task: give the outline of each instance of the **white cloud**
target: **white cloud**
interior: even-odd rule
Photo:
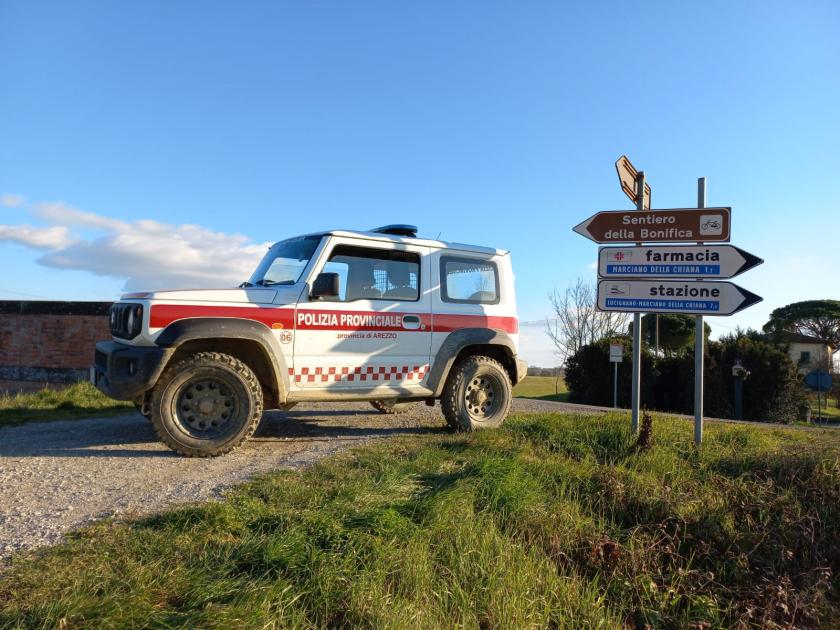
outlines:
[[[31,248],[51,250],[64,247],[72,241],[68,229],[63,226],[52,226],[44,228],[36,228],[25,224],[20,225],[0,225],[0,241],[14,242]]]
[[[28,225],[0,225],[0,242],[15,242],[44,252],[37,262],[48,267],[88,271],[97,275],[125,279],[125,290],[149,290],[165,288],[194,288],[235,286],[247,278],[265,252],[267,243],[255,243],[243,235],[218,232],[193,224],[176,225],[147,220],[129,222],[77,209],[64,203],[37,203],[32,213],[49,225],[36,228]],[[73,228],[83,228],[82,233],[74,233]]]
[[[35,215],[47,222],[61,225],[99,228],[116,231],[128,228],[129,224],[122,221],[113,219],[92,213],[79,210],[62,202],[37,203],[32,211]]]
[[[10,193],[4,193],[0,195],[0,205],[7,207],[16,207],[21,206],[25,202],[25,198],[23,196]]]

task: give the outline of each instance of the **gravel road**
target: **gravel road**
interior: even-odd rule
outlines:
[[[223,490],[258,473],[284,468],[301,468],[321,458],[374,439],[400,435],[444,431],[439,407],[431,408],[419,403],[403,414],[387,416],[372,410],[367,403],[320,404],[299,405],[288,412],[267,412],[254,438],[232,453],[213,459],[181,458],[159,443],[150,424],[138,414],[86,420],[39,422],[0,428],[0,566],[13,552],[56,543],[64,533],[104,516],[140,516],[175,504],[222,496]],[[515,399],[513,411],[580,411],[594,408],[535,400]]]

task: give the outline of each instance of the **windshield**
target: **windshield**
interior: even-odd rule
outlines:
[[[319,235],[291,239],[277,243],[271,247],[249,280],[246,284],[251,285],[268,286],[282,284],[293,284],[297,282],[321,240]]]

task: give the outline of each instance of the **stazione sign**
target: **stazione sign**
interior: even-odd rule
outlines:
[[[730,240],[731,207],[715,208],[665,209],[641,212],[635,211],[601,211],[574,227],[574,231],[598,243],[663,242],[725,242]]]
[[[734,284],[727,282],[699,281],[632,280],[603,280],[598,283],[598,308],[603,311],[679,313],[701,315],[730,315],[761,301],[762,298]]]

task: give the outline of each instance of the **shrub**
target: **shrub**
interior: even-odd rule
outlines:
[[[733,368],[737,358],[751,374],[743,383],[744,418],[787,423],[797,418],[800,409],[805,402],[805,392],[795,366],[785,351],[768,342],[756,331],[738,332],[707,343],[705,361],[704,411],[710,417],[735,418]],[[642,405],[662,411],[689,413],[693,411],[693,396],[694,353],[690,352],[656,358],[643,346],[642,353]],[[609,340],[603,340],[583,347],[567,361],[566,377],[570,402],[611,406],[613,394],[613,368],[609,361]],[[619,406],[630,406],[631,362],[631,339],[622,337],[626,358],[619,366]]]
[[[565,379],[569,392],[569,401],[578,403],[609,406],[613,405],[613,388],[614,366],[609,360],[609,347],[611,343],[621,343],[623,347],[623,361],[618,364],[618,407],[630,407],[632,369],[632,341],[628,336],[612,340],[604,339],[584,346],[566,361]],[[647,348],[642,348],[642,377],[643,399],[649,399],[652,394],[652,366],[651,355]]]

